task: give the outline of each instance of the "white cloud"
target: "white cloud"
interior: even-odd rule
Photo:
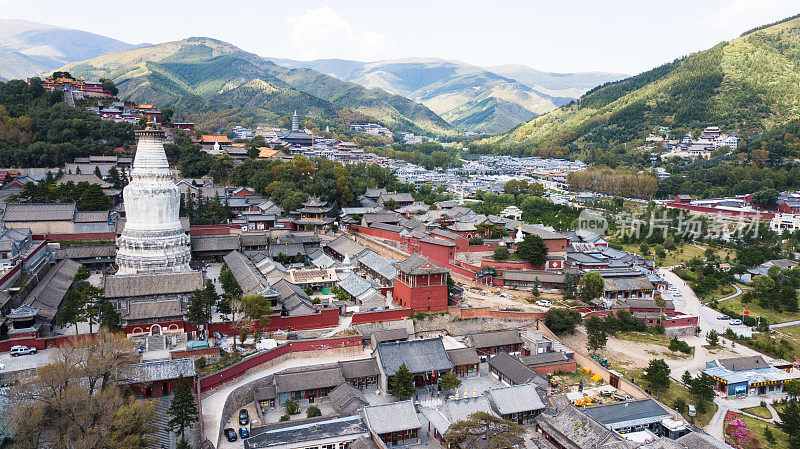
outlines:
[[[743,32],[756,26],[763,25],[799,13],[797,0],[734,0],[710,14],[707,20],[701,21],[705,25],[733,32]]]
[[[289,18],[286,22],[291,27],[290,42],[301,59],[340,58],[363,60],[372,60],[384,58],[387,50],[391,45],[382,33],[368,30],[356,30],[331,7],[327,6],[321,8],[309,9],[303,14]]]

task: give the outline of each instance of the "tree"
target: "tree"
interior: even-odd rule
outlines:
[[[516,252],[520,259],[528,261],[535,267],[543,267],[547,259],[548,250],[541,237],[540,236],[532,234],[526,235],[523,241],[517,245]]]
[[[137,400],[122,391],[121,384],[137,376],[134,364],[137,360],[137,354],[128,338],[103,331],[95,335],[77,338],[55,350],[48,364],[40,366],[29,380],[11,388],[8,393],[15,405],[12,410],[11,423],[15,431],[15,447],[26,449],[45,447],[100,449],[110,448],[135,449],[148,446],[147,436],[155,431],[159,413],[151,403]]]
[[[292,415],[299,414],[300,412],[300,407],[297,400],[295,399],[288,399],[284,404],[284,406],[286,410],[287,415]]]
[[[118,89],[115,85],[115,84],[111,79],[105,78],[100,78],[98,81],[102,83],[102,87],[104,91],[108,91],[112,96],[116,96],[118,93]]]
[[[510,421],[495,416],[487,412],[480,411],[472,414],[466,419],[458,421],[452,424],[444,436],[445,440],[452,445],[457,447],[498,449],[519,448],[524,447],[524,437],[526,430],[522,427]]]
[[[89,271],[84,265],[80,265],[77,270],[73,278],[76,282],[79,281],[87,280],[90,276],[90,272]]]
[[[599,349],[605,347],[607,340],[607,336],[604,327],[604,320],[594,315],[586,320],[585,325],[588,337],[587,349],[590,351],[595,352]]]
[[[778,410],[778,414],[780,421],[776,423],[778,428],[788,435],[788,447],[800,447],[800,403],[796,402],[789,402],[782,409]]]
[[[264,327],[268,326],[272,312],[271,301],[262,295],[258,294],[249,294],[251,295],[246,295],[241,298],[242,310],[245,316],[256,323],[259,326]]]
[[[320,416],[322,415],[321,411],[318,407],[314,406],[309,406],[306,413],[307,417],[307,418],[311,418]]]
[[[178,430],[183,440],[185,437],[185,431],[186,427],[190,427],[198,420],[198,413],[195,400],[188,382],[181,373],[178,378],[174,394],[167,412],[169,419],[167,426],[172,431]]]
[[[648,367],[644,370],[643,378],[649,385],[652,388],[656,390],[663,391],[669,387],[670,381],[669,377],[670,371],[669,367],[663,359],[652,359],[649,363]]]
[[[484,241],[481,237],[477,236],[469,239],[469,245],[474,246],[478,246],[483,245]]]
[[[208,299],[205,294],[204,290],[196,290],[190,297],[186,317],[189,322],[196,325],[206,325],[211,319],[213,303],[209,303]]]
[[[772,431],[770,426],[766,426],[764,432],[764,437],[767,442],[772,445],[776,444],[776,439]]]
[[[389,199],[384,202],[383,205],[387,210],[393,211],[399,208],[400,207],[400,203],[394,199]]]
[[[444,391],[452,391],[458,389],[461,385],[461,380],[457,376],[450,372],[448,372],[440,376],[438,383],[439,387]]]
[[[715,347],[719,345],[719,339],[718,341],[719,336],[716,330],[713,329],[708,332],[706,339],[707,341],[710,346]]]
[[[588,338],[587,349],[594,352],[605,347],[607,342],[607,335],[605,331],[601,327],[596,329],[587,330]]]
[[[493,255],[494,260],[500,261],[505,260],[506,260],[510,257],[510,253],[508,249],[505,247],[499,247],[494,250]]]
[[[680,413],[684,413],[687,408],[687,406],[686,401],[681,397],[677,397],[673,403],[673,408]]]
[[[83,322],[84,320],[84,306],[83,299],[77,291],[73,290],[69,290],[64,298],[63,304],[56,317],[55,324],[61,327],[65,327],[71,325],[75,325],[75,334],[78,335],[78,323]]]
[[[389,385],[390,394],[400,400],[405,400],[411,398],[416,391],[413,382],[412,376],[405,363],[402,363],[390,380]]]
[[[562,334],[567,332],[574,333],[575,328],[581,321],[581,317],[580,312],[571,309],[563,308],[551,308],[546,313],[545,324],[551,331],[557,334]]]
[[[101,329],[102,328],[112,333],[116,333],[122,330],[119,313],[109,301],[101,298],[99,305]]]
[[[800,397],[800,380],[795,379],[791,379],[784,382],[784,389],[787,394],[791,399],[795,399]]]
[[[714,386],[714,381],[709,377],[701,374],[691,380],[689,384],[689,393],[700,403],[711,402],[715,397]]]
[[[590,302],[593,300],[602,296],[604,292],[604,281],[601,275],[597,272],[588,272],[581,277],[579,284],[581,298],[586,302]]]

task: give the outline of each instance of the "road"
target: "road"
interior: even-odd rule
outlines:
[[[702,305],[688,284],[675,274],[665,268],[661,268],[658,273],[671,284],[676,286],[682,296],[673,297],[676,310],[691,315],[697,315],[699,318],[699,326],[701,329],[701,335],[705,335],[712,329],[716,330],[718,333],[723,334],[727,328],[731,328],[735,334],[748,337],[752,336],[752,329],[744,325],[731,325],[729,320],[720,320],[716,318],[722,314],[720,312]]]
[[[34,354],[13,357],[12,358],[8,352],[0,354],[0,365],[4,365],[3,372],[17,371],[36,368],[42,365],[49,363],[53,349],[47,349],[45,350],[41,350]]]

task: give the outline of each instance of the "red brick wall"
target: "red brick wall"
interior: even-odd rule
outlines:
[[[213,356],[218,356],[220,352],[220,347],[209,347],[205,348],[190,349],[175,351],[170,352],[170,357],[173,359],[185,358],[190,357],[196,357],[212,355]]]
[[[688,205],[689,204],[681,204],[673,202],[671,203],[668,202],[663,204],[668,207],[712,214],[718,214],[736,217],[740,217],[750,219],[759,218],[763,220],[770,220],[774,217],[774,213],[756,212],[747,212],[729,211],[708,207]],[[779,206],[779,213],[781,210]]]
[[[351,324],[359,324],[375,322],[390,321],[401,320],[410,316],[411,309],[404,308],[402,309],[394,309],[381,311],[365,312],[357,313],[353,314]]]
[[[562,239],[547,239],[543,240],[544,243],[548,250],[548,253],[561,253],[565,252],[569,241],[566,237]]]
[[[548,365],[544,366],[532,367],[533,370],[542,375],[546,377],[546,376],[554,374],[563,372],[572,373],[576,372],[576,362],[572,361],[559,364]]]
[[[393,299],[404,308],[410,308],[413,312],[430,311],[446,311],[448,297],[446,284],[435,286],[426,286],[410,287],[397,279],[395,279]]]
[[[274,359],[278,357],[289,353],[307,351],[362,346],[362,336],[350,336],[329,339],[311,340],[291,341],[274,349],[256,354],[256,355],[245,359],[218,372],[199,379],[200,391],[205,392],[237,378],[256,366]]]
[[[398,233],[390,231],[371,228],[361,226],[357,225],[351,225],[350,228],[352,230],[362,234],[390,240],[402,242],[409,240]]]
[[[432,261],[438,264],[443,264],[453,260],[455,254],[456,248],[448,246],[438,245],[420,241],[419,244],[419,251],[416,251],[427,257]]]
[[[500,271],[505,270],[510,270],[514,271],[542,269],[544,267],[535,267],[530,263],[526,261],[520,260],[511,260],[497,261],[493,259],[489,258],[483,258],[481,261],[481,267],[490,266]]]
[[[333,327],[337,327],[339,320],[338,309],[322,309],[320,313],[308,315],[283,317],[281,316],[273,316],[270,321],[269,325],[263,330],[270,332],[280,330],[300,330],[319,329]],[[211,332],[218,332],[233,335],[233,325],[229,322],[210,323],[209,328]]]
[[[61,234],[47,234],[46,237],[47,241],[61,241],[84,240],[113,240],[116,238],[116,234],[112,232],[113,233],[83,233]]]
[[[511,319],[526,320],[545,319],[546,313],[542,312],[528,312],[506,311],[492,310],[488,307],[482,307],[478,308],[460,308],[460,314],[461,318],[498,318]]]

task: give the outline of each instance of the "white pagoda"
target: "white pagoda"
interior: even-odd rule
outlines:
[[[119,275],[156,274],[163,273],[182,273],[191,271],[189,264],[191,257],[189,240],[179,220],[180,196],[179,189],[172,178],[163,145],[164,133],[159,130],[150,127],[135,132],[138,142],[130,183],[123,189],[123,195],[126,218],[125,226],[117,242],[118,249],[116,259]]]

